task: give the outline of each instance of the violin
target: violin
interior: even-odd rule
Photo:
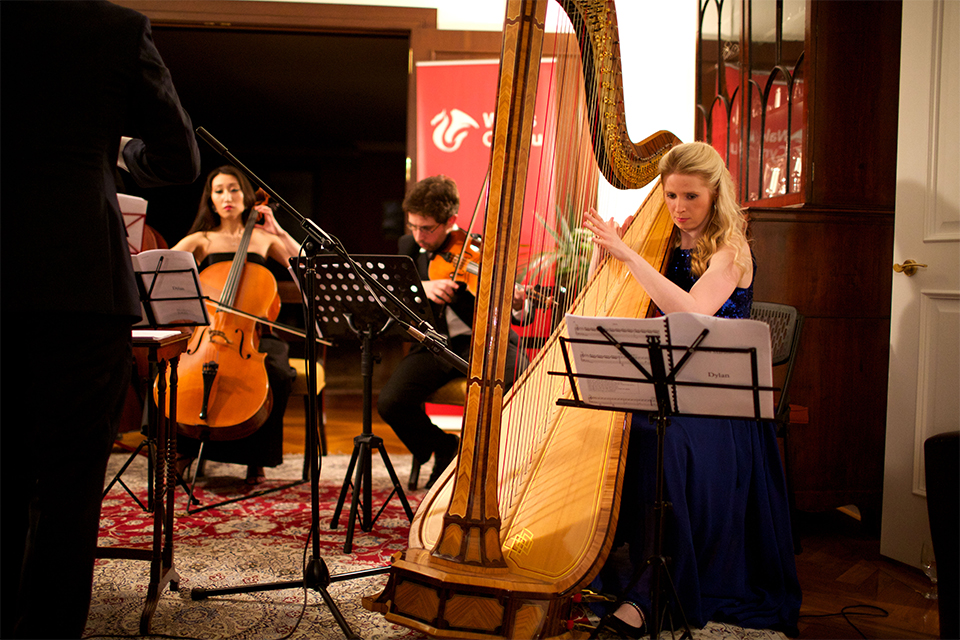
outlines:
[[[429,265],[428,276],[430,280],[451,279],[457,282],[463,282],[470,293],[476,296],[479,282],[480,261],[482,252],[480,236],[476,234],[469,234],[463,230],[458,228],[451,231],[443,244],[435,254]]]
[[[267,420],[273,401],[265,364],[266,354],[259,352],[259,335],[256,318],[276,319],[281,308],[277,282],[268,268],[246,260],[252,234],[259,217],[255,210],[251,210],[233,261],[211,264],[198,275],[205,295],[209,297],[215,292],[219,292],[219,302],[207,301],[211,324],[196,329],[187,349],[181,357],[178,369],[178,397],[176,418],[180,431],[191,437],[214,440],[231,440],[245,437],[258,429]],[[266,195],[259,191],[257,204],[266,203]],[[224,309],[242,310],[242,315]]]

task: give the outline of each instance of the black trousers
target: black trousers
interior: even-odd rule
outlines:
[[[379,393],[377,407],[379,414],[420,463],[426,463],[446,434],[431,421],[424,408],[426,398],[449,381],[464,376],[461,372],[448,366],[425,349],[415,348],[403,358]],[[523,371],[528,363],[525,355],[519,352],[517,336],[511,333],[507,354],[507,367],[504,380],[506,389],[510,388],[519,373]],[[451,340],[450,349],[466,360],[469,358],[471,336],[457,336]]]
[[[31,319],[17,326],[17,341],[25,340],[27,357],[5,360],[6,364],[17,363],[17,374],[4,367],[5,414],[15,414],[15,420],[5,419],[2,435],[2,486],[3,516],[2,557],[3,637],[30,638],[80,638],[84,630],[90,602],[102,494],[109,455],[118,431],[119,421],[132,370],[131,318],[85,314]]]

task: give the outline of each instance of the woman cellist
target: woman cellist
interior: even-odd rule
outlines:
[[[221,166],[207,176],[197,215],[188,234],[171,248],[193,253],[201,271],[217,262],[233,260],[240,245],[248,215],[261,215],[262,221],[253,230],[247,250],[247,261],[263,264],[270,258],[285,266],[299,252],[299,244],[278,224],[270,207],[265,204],[255,204],[255,191],[248,179],[234,166]],[[288,345],[266,329],[260,334],[259,351],[266,354],[264,363],[273,397],[273,404],[265,423],[250,435],[235,440],[209,441],[204,445],[204,459],[247,465],[246,482],[255,485],[264,480],[264,467],[282,464],[283,417],[295,372],[288,364]],[[181,433],[178,439],[178,470],[183,471],[197,455],[200,441]]]

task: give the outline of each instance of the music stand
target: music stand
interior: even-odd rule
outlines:
[[[302,279],[308,265],[316,271],[316,322],[328,339],[361,339],[361,375],[363,383],[362,433],[354,438],[354,447],[331,523],[331,529],[337,528],[348,489],[353,489],[344,553],[350,553],[359,509],[361,530],[369,531],[394,495],[400,499],[408,518],[412,521],[413,514],[381,438],[372,433],[372,381],[374,357],[371,344],[377,338],[390,335],[406,335],[406,328],[393,321],[400,312],[388,297],[371,293],[354,271],[354,263],[358,263],[378,282],[399,297],[404,304],[413,309],[422,317],[432,321],[432,313],[413,260],[407,256],[357,255],[348,260],[336,255],[323,255],[301,261],[296,274]],[[394,487],[376,515],[372,517],[372,450],[378,450]]]
[[[662,344],[660,335],[646,335],[646,343],[620,342],[603,326],[597,325],[595,329],[605,340],[594,340],[560,337],[561,349],[566,372],[550,374],[567,376],[573,395],[573,400],[558,399],[557,405],[610,411],[629,412],[637,411],[636,407],[608,406],[588,403],[581,400],[577,379],[599,380],[613,383],[634,382],[652,385],[656,401],[656,427],[657,441],[652,555],[636,569],[609,613],[605,615],[591,633],[590,638],[596,638],[605,621],[611,617],[625,600],[625,596],[639,581],[649,567],[654,571],[651,583],[651,609],[648,629],[651,638],[659,637],[663,620],[662,611],[666,606],[662,599],[666,593],[664,582],[669,585],[685,631],[680,640],[693,636],[668,567],[670,560],[663,553],[665,512],[672,505],[664,500],[664,439],[670,416],[690,416],[744,418],[748,415],[720,416],[695,413],[682,413],[677,410],[677,387],[733,389],[749,392],[752,398],[752,419],[759,424],[763,422],[761,392],[772,392],[774,388],[760,384],[757,348],[701,347],[709,332],[706,328],[687,346],[669,345],[669,329],[666,334],[667,344]],[[694,354],[712,352],[719,354],[738,354],[750,358],[750,380],[748,384],[734,384],[703,381],[678,381],[677,376]],[[613,346],[641,375],[628,377],[573,373],[567,346],[572,344]],[[628,348],[645,352],[649,358],[649,372]],[[682,355],[674,365],[674,351],[681,351]]]
[[[142,320],[134,326],[158,330],[209,325],[209,319],[199,281],[197,269],[192,254],[188,254],[191,267],[185,267],[178,263],[172,250],[164,250],[133,256],[135,277],[141,304]],[[156,423],[156,409],[151,401],[147,400],[147,424],[141,426],[141,432],[145,437],[132,452],[128,459],[108,484],[102,494],[104,498],[117,482],[143,510],[150,512],[154,510],[152,481],[154,464],[158,451],[155,429],[150,426]],[[122,480],[122,475],[145,446],[148,450],[148,500],[145,506]],[[176,480],[192,497],[192,493],[180,474],[175,471]],[[156,376],[157,371],[150,371],[150,381]]]
[[[183,251],[165,250],[154,250],[131,257],[134,261],[134,271],[144,319],[135,326],[148,326],[155,329],[161,328],[205,326],[209,324],[209,318],[200,285],[198,271],[192,254]]]
[[[162,331],[162,329],[209,324],[200,289],[196,269],[170,267],[171,259],[164,270],[164,257],[155,255],[156,265],[137,263],[135,271],[145,322],[152,330],[133,331],[133,348],[147,348],[151,380],[158,376],[158,401],[156,405],[147,400],[147,422],[140,431],[145,436],[103,491],[103,499],[117,482],[134,500],[141,509],[153,513],[152,544],[150,550],[116,547],[97,547],[96,557],[142,560],[150,562],[149,580],[144,608],[140,620],[140,634],[147,634],[163,588],[169,583],[171,592],[179,590],[179,577],[174,561],[173,513],[175,481],[183,481],[175,472],[177,369],[180,355],[186,347],[190,336],[180,331]],[[147,505],[143,503],[123,481],[122,475],[146,445],[147,449]],[[167,401],[167,371],[169,367],[169,405]]]

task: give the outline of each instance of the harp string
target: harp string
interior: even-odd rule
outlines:
[[[573,26],[562,12],[555,12],[566,25],[556,30],[553,51],[543,55],[553,61],[553,73],[550,77],[547,137],[536,173],[535,206],[524,208],[545,222],[533,224],[529,263],[518,271],[517,282],[545,286],[554,292],[567,291],[568,295],[553,298],[559,303],[537,317],[531,337],[522,339],[520,347],[531,355],[531,365],[505,400],[501,436],[501,461],[498,494],[505,526],[527,471],[532,468],[546,440],[563,414],[556,404],[558,398],[572,396],[564,378],[548,374],[565,369],[558,343],[564,314],[572,309],[583,316],[635,315],[650,304],[645,292],[626,281],[632,277],[622,264],[602,254],[592,256],[593,244],[581,228],[582,213],[591,206],[603,212],[606,208],[598,199],[598,183],[607,171],[601,172],[596,158],[610,158],[609,149],[603,149],[604,139],[613,133],[601,130],[610,111],[616,111],[623,130],[617,134],[624,138],[622,94],[600,94],[600,86],[622,86],[619,60],[614,55],[594,62],[592,72],[601,78],[585,85],[580,44],[590,37],[584,21]],[[665,255],[663,231],[650,220],[626,230],[624,239],[639,252],[648,256]],[[631,158],[656,154],[663,143],[656,134],[636,145],[625,139],[623,153]],[[597,274],[587,282],[592,257]],[[631,176],[633,189],[645,178]]]
[[[527,337],[521,339],[520,348],[531,356],[531,369],[506,403],[519,415],[503,421],[510,426],[501,433],[501,474],[499,491],[502,513],[508,513],[525,475],[549,433],[556,409],[556,399],[563,395],[563,380],[546,372],[563,370],[562,357],[558,349],[539,349],[554,331],[586,282],[593,247],[581,229],[582,211],[596,204],[599,174],[587,122],[598,120],[587,116],[586,110],[598,104],[596,93],[585,91],[578,43],[569,20],[560,12],[556,12],[562,24],[556,24],[553,51],[544,51],[544,59],[553,64],[550,76],[541,75],[540,90],[548,92],[546,124],[540,163],[535,172],[536,189],[528,194],[534,202],[524,208],[538,220],[523,222],[532,230],[527,265],[520,265],[517,282],[540,288],[541,294],[553,293],[553,303],[539,312]]]

